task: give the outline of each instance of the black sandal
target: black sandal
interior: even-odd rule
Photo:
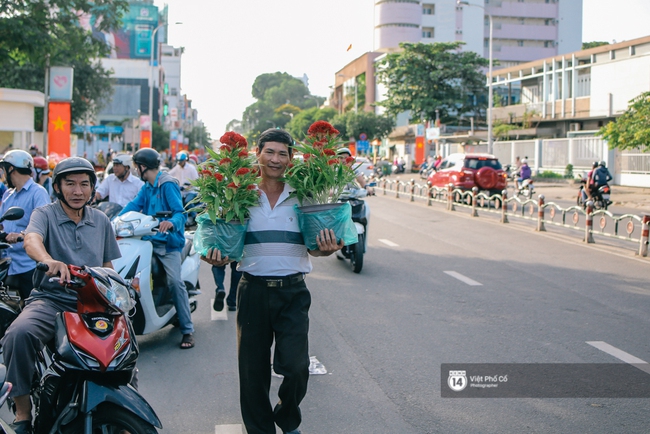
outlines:
[[[180,346],[181,349],[189,349],[194,347],[195,343],[194,339],[192,334],[184,334]]]

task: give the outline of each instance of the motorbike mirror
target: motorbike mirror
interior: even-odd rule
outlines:
[[[7,220],[12,221],[21,219],[24,215],[24,211],[22,208],[18,207],[10,207],[0,219],[0,222]]]

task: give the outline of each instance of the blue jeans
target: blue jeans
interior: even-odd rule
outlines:
[[[156,243],[152,243],[154,253],[160,260],[165,270],[167,278],[167,284],[172,292],[172,299],[177,312],[181,334],[190,334],[194,332],[189,303],[188,293],[181,277],[181,255],[179,251],[171,252],[167,252],[165,244]]]
[[[236,307],[237,292],[237,288],[242,275],[243,274],[235,269],[239,263],[235,262],[230,263],[231,272],[230,289],[227,297],[226,302],[229,307]],[[225,290],[224,281],[225,281],[226,265],[222,266],[212,266],[212,271],[217,291]]]

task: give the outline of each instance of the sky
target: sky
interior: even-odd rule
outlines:
[[[335,73],[351,61],[373,48],[373,20],[374,0],[164,0],[154,0],[154,4],[162,8],[165,3],[169,6],[168,44],[185,47],[181,69],[181,92],[187,95],[213,138],[218,139],[225,131],[226,124],[234,119],[241,119],[244,109],[255,101],[250,94],[255,77],[265,73],[285,72],[297,77],[308,76],[311,95],[329,96],[329,86],[333,85]],[[596,41],[619,42],[650,35],[650,0],[583,0],[583,41]]]

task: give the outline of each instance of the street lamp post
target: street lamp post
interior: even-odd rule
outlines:
[[[150,117],[150,122],[154,123],[153,122],[153,98],[154,76],[153,78],[154,67],[153,62],[156,37],[158,30],[166,25],[165,23],[159,25],[153,30],[151,38],[150,63],[150,75],[149,98],[148,114]],[[179,25],[183,23],[182,22],[177,22],[173,24]]]
[[[457,0],[457,5],[472,6],[483,9],[484,13],[489,16],[489,55],[488,78],[488,110],[487,114],[488,134],[488,153],[492,154],[493,152],[492,118],[493,100],[493,78],[492,74],[493,66],[493,18],[491,14],[486,11],[484,7],[476,4],[471,4],[466,0]]]

